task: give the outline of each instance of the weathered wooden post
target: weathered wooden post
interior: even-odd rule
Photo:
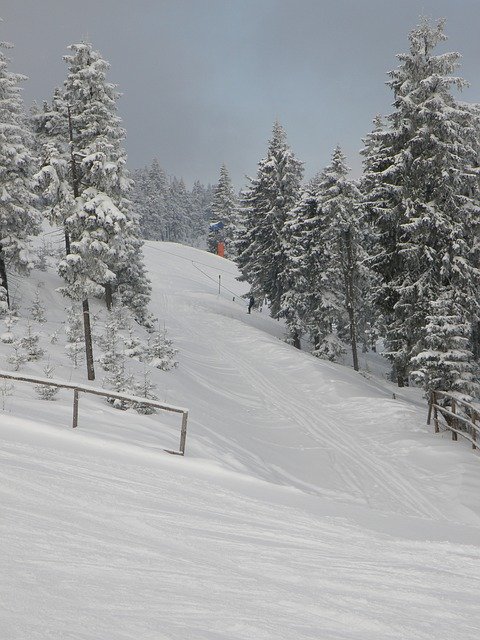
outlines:
[[[72,428],[76,428],[78,424],[78,413],[79,397],[79,393],[78,389],[74,389],[73,404],[73,417]]]
[[[188,413],[187,411],[183,413],[182,420],[181,433],[179,450],[182,456],[183,455],[185,454],[186,437],[187,431],[187,427]]]

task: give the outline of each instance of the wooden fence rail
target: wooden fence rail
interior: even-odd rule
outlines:
[[[164,450],[169,453],[183,456],[185,452],[187,429],[188,413],[187,409],[136,396],[128,395],[75,383],[70,383],[59,380],[47,378],[43,378],[27,375],[20,375],[15,373],[0,371],[0,378],[23,382],[68,389],[73,390],[73,407],[72,428],[78,427],[79,399],[79,393],[90,394],[117,399],[130,403],[153,407],[168,412],[178,413],[182,415],[179,451],[166,449]]]
[[[441,391],[432,391],[430,395],[427,425],[431,424],[432,414],[435,434],[439,432],[441,427],[452,432],[452,440],[457,440],[459,435],[469,441],[472,445],[473,450],[477,448],[477,441],[480,440],[480,409],[465,401],[458,398],[452,394]]]

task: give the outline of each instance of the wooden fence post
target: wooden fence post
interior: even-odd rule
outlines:
[[[182,456],[185,454],[186,436],[187,432],[187,428],[188,412],[184,412],[182,418],[181,434],[179,450]]]
[[[79,397],[79,393],[78,389],[74,389],[73,404],[73,417],[72,428],[76,428],[78,424],[78,413]]]
[[[451,401],[451,409],[453,414],[456,414],[456,403],[454,398],[452,398]],[[458,422],[457,421],[454,417],[452,420],[452,425],[454,429],[459,427],[458,426]],[[453,441],[457,441],[458,437],[456,432],[452,430],[452,439]]]

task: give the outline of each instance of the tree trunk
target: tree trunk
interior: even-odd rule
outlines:
[[[68,233],[66,229],[64,230],[65,242],[65,249],[66,255],[69,255],[71,253],[70,242],[70,238]]]
[[[354,261],[352,236],[350,226],[345,233],[345,239],[347,259],[345,274],[345,283],[346,305],[349,318],[350,328],[350,335],[353,363],[354,371],[359,371],[359,366],[357,345],[356,322],[354,285],[355,277],[355,265]]]
[[[105,292],[105,296],[106,306],[109,311],[112,309],[113,303],[113,296],[112,287],[111,283],[106,283],[104,286]]]
[[[298,349],[301,350],[301,345],[300,334],[298,330],[294,330],[293,333],[292,340],[293,338],[293,346]]]
[[[94,364],[93,359],[93,355],[92,338],[90,320],[89,303],[88,299],[85,299],[82,304],[83,308],[83,314],[84,330],[85,342],[86,356],[87,372],[88,380],[94,380],[95,378]]]
[[[7,275],[4,257],[3,254],[3,250],[0,245],[0,274],[1,286],[3,286],[6,292],[6,298],[8,307],[10,308],[10,303],[8,285]]]

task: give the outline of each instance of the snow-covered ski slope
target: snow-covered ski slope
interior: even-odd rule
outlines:
[[[21,384],[0,413],[0,639],[10,640],[188,640],[327,640],[336,639],[381,640],[477,640],[480,635],[480,458],[463,442],[452,443],[446,435],[434,436],[425,425],[426,409],[418,393],[411,389],[392,399],[393,388],[379,376],[357,374],[349,368],[316,360],[282,342],[283,326],[257,311],[248,316],[235,266],[228,261],[182,245],[147,242],[146,255],[154,288],[152,308],[179,348],[179,368],[156,376],[158,398],[190,409],[186,457],[170,456],[161,449],[178,445],[178,419],[116,411],[97,398],[81,397],[79,429],[71,431],[71,395],[67,392],[54,402],[42,401]],[[48,294],[49,321],[62,316],[64,303],[57,294]],[[38,272],[33,277],[57,286],[56,275]],[[33,292],[31,280],[18,284],[24,298]],[[371,371],[379,369],[372,357],[361,362]],[[23,371],[40,374],[38,366]],[[59,367],[55,377],[68,374]]]

